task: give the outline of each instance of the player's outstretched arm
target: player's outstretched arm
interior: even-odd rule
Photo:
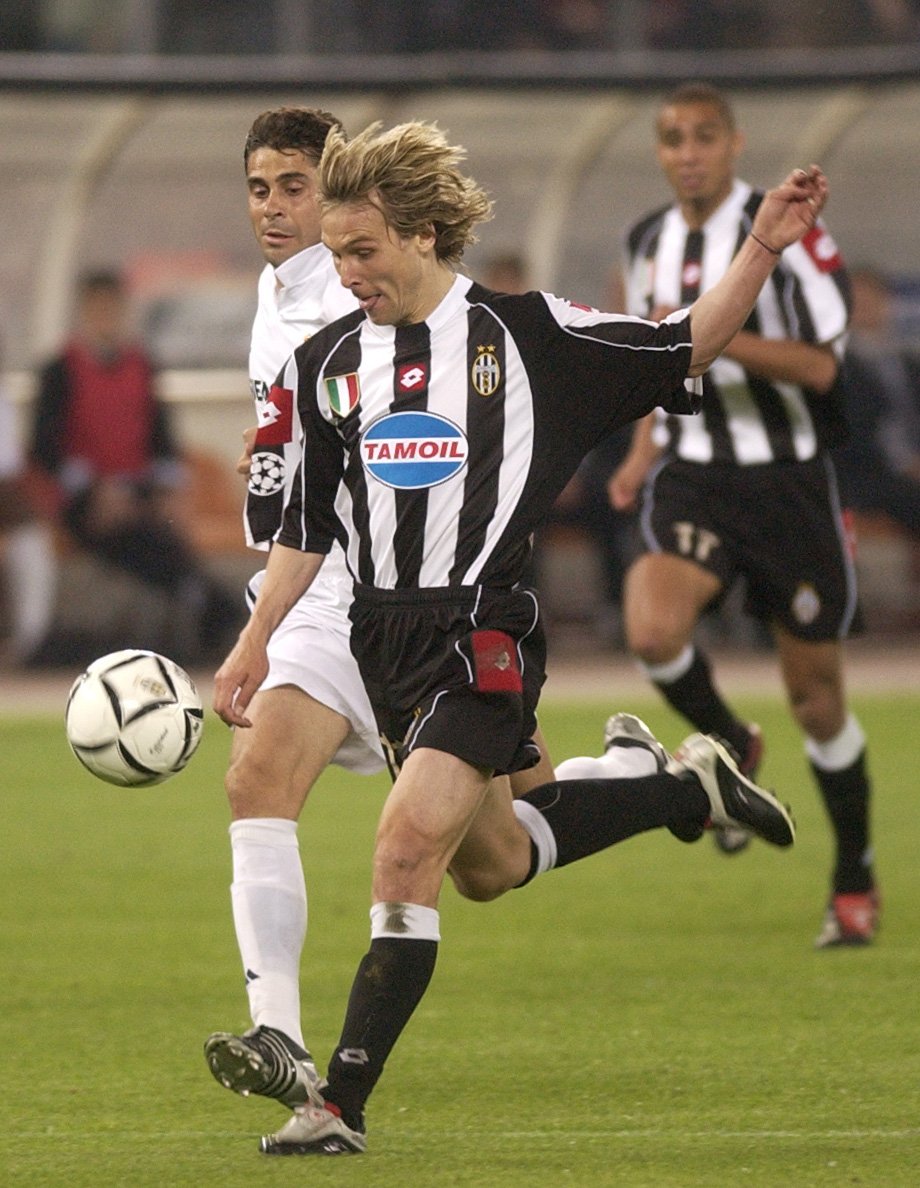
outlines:
[[[213,709],[228,725],[246,727],[252,724],[245,714],[249,703],[268,673],[267,644],[272,634],[287,613],[309,587],[322,565],[324,554],[308,553],[276,543],[270,551],[265,577],[252,614],[235,645],[215,676],[213,699]]]
[[[751,233],[742,245],[721,281],[698,299],[691,308],[693,347],[690,375],[695,376],[704,372],[743,325],[763,285],[770,275],[784,249],[804,236],[815,224],[828,198],[828,181],[819,167],[813,164],[808,170],[796,169],[777,187],[767,192],[756,214]]]
[[[607,481],[607,492],[611,506],[618,511],[633,511],[638,505],[639,493],[650,468],[661,452],[661,448],[654,442],[653,435],[655,417],[654,413],[636,422],[629,452]]]

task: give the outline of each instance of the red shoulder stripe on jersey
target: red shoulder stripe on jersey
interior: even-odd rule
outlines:
[[[834,273],[843,267],[843,261],[836,243],[826,228],[816,224],[803,238],[801,242],[819,270],[825,273]]]
[[[256,438],[256,446],[279,446],[290,442],[293,437],[293,391],[273,385],[264,401],[259,402],[258,409],[259,423]]]

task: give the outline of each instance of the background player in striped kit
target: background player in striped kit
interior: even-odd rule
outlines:
[[[817,947],[872,941],[879,910],[869,838],[869,784],[863,730],[845,701],[842,641],[858,619],[854,571],[842,524],[835,475],[826,451],[845,433],[838,375],[847,330],[849,283],[838,250],[822,223],[784,252],[748,320],[705,377],[702,417],[650,418],[637,427],[632,452],[610,482],[613,502],[621,510],[632,506],[645,482],[641,520],[645,552],[631,567],[624,590],[627,643],[667,701],[699,729],[725,737],[741,758],[742,770],[755,773],[762,746],[757,729],[738,720],[715,688],[707,659],[692,640],[698,618],[739,576],[747,580],[748,608],[772,626],[786,691],[831,822],[837,850],[829,903]],[[717,284],[749,232],[763,194],[735,177],[736,161],[744,143],[724,95],[706,84],[688,84],[669,95],[658,112],[658,158],[677,201],[639,220],[627,234],[625,286],[629,313],[659,317]],[[724,849],[743,846],[744,834],[729,833]]]
[[[225,785],[231,810],[232,908],[253,1026],[245,1035],[216,1031],[205,1044],[206,1059],[216,1079],[234,1091],[272,1096],[291,1106],[307,1099],[307,1082],[317,1074],[303,1037],[299,977],[308,918],[306,885],[298,841],[298,820],[313,784],[330,763],[364,775],[383,769],[384,760],[371,707],[349,645],[352,582],[341,548],[334,544],[317,579],[271,637],[267,677],[249,705],[250,729],[235,731]],[[266,263],[260,279],[249,361],[250,382],[258,416],[258,428],[245,432],[246,448],[237,468],[249,479],[245,521],[247,543],[265,551],[277,533],[301,453],[299,416],[291,394],[272,383],[293,350],[336,318],[358,307],[354,296],[341,285],[328,250],[320,241],[316,170],[329,128],[341,126],[335,115],[317,109],[284,107],[260,113],[249,131],[244,150],[250,220]],[[505,889],[496,853],[520,828],[507,809],[508,788],[495,789],[499,816],[457,855],[453,872],[459,891],[474,899],[488,899]],[[645,774],[655,770],[654,741],[633,719],[615,714],[607,738],[609,748],[601,758],[578,760],[578,771],[594,775]],[[513,777],[517,793],[553,778],[545,753],[538,766]],[[251,609],[264,579],[264,570],[251,580],[246,596]]]
[[[349,567],[356,576],[352,642],[382,732],[401,768],[383,810],[375,846],[371,945],[355,977],[344,1027],[321,1092],[262,1146],[267,1153],[339,1154],[364,1151],[364,1107],[383,1065],[432,977],[439,937],[438,897],[446,870],[480,824],[493,792],[492,773],[522,770],[535,756],[532,735],[545,655],[536,597],[519,585],[534,528],[591,446],[609,431],[658,405],[690,412],[698,396],[684,378],[702,373],[744,320],[783,247],[809,231],[826,199],[827,183],[818,167],[793,172],[762,204],[752,236],[718,286],[661,325],[585,309],[547,294],[497,296],[456,274],[456,265],[491,204],[457,166],[463,154],[430,125],[407,124],[381,135],[375,126],[350,142],[331,132],[320,165],[323,237],[361,307],[300,347],[278,380],[296,392],[304,430],[303,461],[253,616],[215,678],[214,708],[228,724],[245,727],[247,704],[265,676],[267,641],[287,610],[314,578],[333,539],[344,539]],[[742,777],[724,747],[696,734],[662,772],[637,780],[561,781],[537,789],[516,803],[527,808],[505,876],[510,887],[654,826],[746,823],[778,846],[792,844],[794,826],[775,798]]]

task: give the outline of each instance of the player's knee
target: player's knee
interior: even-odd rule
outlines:
[[[224,784],[226,795],[234,817],[289,817],[295,820],[302,803],[293,803],[294,798],[290,790],[279,780],[276,772],[257,754],[247,750],[234,754],[225,775]]]
[[[258,795],[255,787],[247,774],[246,765],[235,759],[229,767],[224,778],[224,787],[227,798],[235,817],[242,816],[251,816],[257,807]]]
[[[631,653],[647,664],[665,663],[673,649],[679,650],[679,642],[676,632],[664,617],[649,614],[647,604],[639,607],[627,606],[624,622],[624,627],[627,646]]]
[[[845,723],[847,708],[842,682],[834,672],[817,671],[805,674],[795,681],[789,683],[788,690],[791,708],[800,727],[807,736],[820,742],[827,741],[837,736]]]
[[[474,902],[489,902],[500,897],[511,889],[511,885],[501,872],[488,869],[467,870],[461,871],[450,869],[449,873],[458,893],[465,898]]]
[[[384,829],[378,833],[373,862],[373,884],[375,899],[402,900],[410,902],[423,902],[424,896],[440,886],[447,864],[447,845],[444,839],[410,829],[388,830]]]
[[[678,655],[684,646],[684,641],[679,634],[668,630],[658,623],[644,623],[627,629],[627,645],[631,653],[647,665],[658,665],[667,663]]]
[[[800,727],[807,736],[819,742],[826,742],[836,737],[843,728],[846,718],[846,706],[842,698],[830,689],[814,689],[792,701],[793,712]]]

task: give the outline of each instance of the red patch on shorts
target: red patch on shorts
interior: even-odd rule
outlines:
[[[489,693],[522,693],[522,680],[518,665],[517,649],[513,639],[504,632],[484,629],[471,634],[473,657],[475,686],[478,691]]]

